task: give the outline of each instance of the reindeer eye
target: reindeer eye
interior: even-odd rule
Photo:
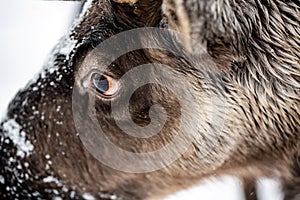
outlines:
[[[119,90],[119,85],[118,81],[109,76],[99,73],[93,73],[91,76],[91,86],[96,92],[102,96],[107,97],[112,97],[117,94],[117,93]]]

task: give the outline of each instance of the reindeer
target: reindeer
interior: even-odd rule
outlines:
[[[296,0],[243,1],[225,0],[87,0],[70,33],[58,44],[44,70],[14,97],[0,128],[0,196],[5,199],[122,199],[127,200],[160,199],[197,183],[206,177],[227,174],[239,177],[243,180],[247,199],[256,199],[254,183],[259,176],[276,178],[281,181],[286,200],[300,199],[300,144],[299,139],[300,117],[300,14],[300,2]],[[134,157],[125,158],[121,151],[113,151],[103,142],[107,139]],[[167,154],[152,160],[149,153],[159,149],[166,149]],[[178,142],[173,149],[168,147],[174,140]],[[144,160],[134,159],[136,155],[144,155]],[[128,96],[128,105],[123,106],[123,99]],[[97,135],[101,129],[105,135]],[[126,54],[120,51],[125,48]]]

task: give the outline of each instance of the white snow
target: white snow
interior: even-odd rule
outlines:
[[[70,38],[66,38],[65,40],[65,37],[63,42],[62,40],[63,45],[62,43],[62,48],[59,50],[59,54],[60,53],[64,55],[69,55],[75,47],[77,41],[75,40],[71,40]]]
[[[51,183],[52,182],[58,184],[56,185],[61,185],[60,181],[56,178],[52,176],[49,176],[45,178],[44,177],[43,182],[47,183]]]
[[[63,200],[62,197],[59,197],[57,196],[52,199],[54,200]]]
[[[3,124],[4,134],[7,137],[11,139],[17,149],[17,155],[21,157],[23,159],[26,154],[26,156],[31,155],[32,152],[34,148],[30,141],[26,140],[26,133],[23,131],[21,131],[21,127],[14,119],[10,119]]]
[[[204,200],[242,200],[244,197],[238,180],[234,178],[227,176],[225,176],[218,179],[214,178],[206,180],[205,180],[198,185],[184,191],[182,191],[164,200],[178,200],[182,199],[187,200],[195,200],[199,199]]]
[[[85,193],[82,195],[83,199],[88,200],[95,200],[95,197],[92,195],[88,193]]]
[[[29,163],[27,162],[25,162],[24,165],[27,169],[29,167]]]
[[[281,186],[279,182],[275,180],[267,179],[263,178],[258,181],[258,188],[257,192],[260,199],[265,200],[282,200],[284,199],[284,195],[283,197]]]
[[[74,198],[76,194],[75,191],[71,191],[70,194],[70,198],[73,199]]]
[[[239,180],[236,178],[228,176],[225,176],[217,178],[212,178],[204,180],[197,185],[193,187],[183,191],[181,191],[176,194],[165,199],[166,200],[199,200],[197,199],[206,200],[243,200],[244,196]],[[259,200],[284,200],[283,195],[281,191],[281,186],[279,182],[275,180],[263,178],[263,179],[258,180],[257,185],[257,190],[258,188],[257,194]]]
[[[0,176],[0,183],[4,184],[5,180],[3,176],[1,174]]]
[[[83,17],[87,14],[88,14],[90,8],[91,8],[93,1],[94,0],[87,0],[84,4],[84,5],[80,14],[78,18],[74,20],[73,26],[78,26],[82,21]]]

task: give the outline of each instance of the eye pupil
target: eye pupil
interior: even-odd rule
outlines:
[[[104,93],[108,91],[110,86],[109,83],[108,79],[104,76],[99,74],[95,74],[92,79],[93,83],[94,86],[97,91],[101,93]]]
[[[108,99],[113,99],[118,93],[120,89],[120,85],[119,80],[114,79],[113,77],[100,72],[92,72],[88,77],[88,82],[83,83],[83,87],[84,86],[92,91],[91,92],[95,93],[98,97]]]

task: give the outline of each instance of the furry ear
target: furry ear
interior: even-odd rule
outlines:
[[[233,62],[239,60],[238,49],[239,45],[239,24],[232,7],[226,0],[164,0],[163,2],[162,9],[164,14],[167,18],[169,27],[186,35],[188,39],[183,40],[182,42],[186,49],[193,54],[197,54],[200,52],[206,51],[214,60],[218,69],[225,70],[229,68]]]

